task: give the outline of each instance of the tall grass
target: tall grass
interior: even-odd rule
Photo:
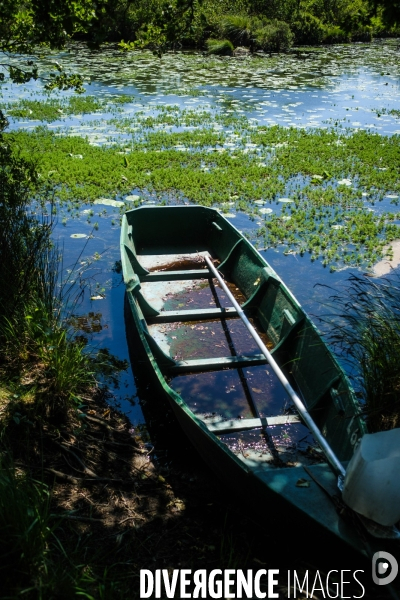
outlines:
[[[71,281],[65,286],[60,285],[61,254],[52,241],[53,221],[53,208],[50,192],[43,187],[34,163],[18,156],[18,147],[8,144],[1,131],[7,124],[0,111],[0,301],[0,385],[2,405],[0,428],[0,594],[1,598],[70,598],[80,595],[91,597],[80,589],[84,583],[78,566],[68,565],[65,574],[61,555],[63,550],[52,531],[57,522],[50,514],[50,492],[47,486],[28,474],[31,454],[36,457],[40,445],[32,447],[30,437],[34,431],[42,431],[43,422],[51,420],[59,425],[80,401],[80,395],[95,385],[93,361],[83,350],[84,343],[70,336],[63,308],[71,292]],[[13,463],[13,451],[24,456],[24,468],[17,470]]]
[[[400,427],[400,278],[393,276],[389,279],[376,281],[366,276],[353,275],[349,279],[349,284],[344,292],[332,297],[335,314],[335,327],[330,339],[350,364],[356,384],[361,392],[370,432]]]
[[[32,586],[32,582],[40,580],[45,561],[49,538],[51,534],[49,505],[50,501],[49,490],[43,484],[24,475],[18,475],[11,463],[3,457],[0,462],[0,572],[2,592],[2,598],[6,597],[8,592]]]
[[[18,379],[25,387],[30,386],[34,391],[35,409],[45,416],[61,418],[81,392],[95,383],[89,357],[83,351],[84,344],[73,339],[69,334],[63,316],[63,308],[67,300],[60,285],[60,254],[51,237],[53,226],[53,207],[50,193],[42,186],[33,163],[18,156],[18,149],[7,144],[0,135],[0,231],[0,280],[4,283],[0,288],[0,378]]]

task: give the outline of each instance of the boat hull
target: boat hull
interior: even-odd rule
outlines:
[[[350,460],[353,446],[364,429],[352,391],[345,376],[296,300],[273,270],[231,224],[215,211],[201,207],[153,207],[130,211],[124,218],[121,237],[121,252],[124,276],[127,291],[125,308],[128,342],[135,350],[134,368],[143,359],[150,373],[155,393],[167,401],[182,429],[205,461],[222,481],[226,481],[246,503],[246,512],[252,513],[258,521],[270,526],[279,520],[289,532],[293,528],[307,534],[323,535],[326,542],[332,544],[343,543],[346,549],[364,553],[363,545],[354,527],[339,516],[332,498],[337,492],[337,478],[326,463],[314,464],[305,469],[303,465],[278,467],[234,454],[169,384],[167,374],[174,369],[174,359],[161,352],[147,328],[147,320],[158,317],[162,312],[155,310],[141,295],[140,286],[152,276],[140,263],[140,257],[167,253],[208,251],[220,261],[220,270],[238,285],[245,296],[247,308],[255,304],[258,320],[274,342],[275,355],[282,363],[287,359],[291,344],[304,353],[304,345],[318,342],[322,364],[329,374],[311,390],[307,369],[311,369],[309,362],[301,374],[298,368],[287,368],[286,372],[303,393],[309,388],[312,408],[320,423],[330,423],[330,412],[335,411],[336,418],[347,426],[338,428],[326,429],[325,434],[341,451],[341,461]],[[270,293],[275,293],[275,300],[281,303],[280,311],[284,315],[280,322],[270,306]],[[335,392],[320,390],[332,381]],[[335,393],[342,397],[339,408],[334,403]],[[293,322],[284,319],[287,310]]]

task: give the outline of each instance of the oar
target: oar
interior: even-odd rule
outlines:
[[[243,310],[234,297],[225,283],[221,275],[214,266],[209,257],[205,256],[204,257],[210,270],[218,281],[232,303],[240,317],[285,389],[293,401],[300,415],[307,426],[320,446],[327,460],[334,472],[338,477],[337,485],[341,492],[344,478],[346,473],[344,468],[315,423],[304,404],[290,384],[275,360],[246,316]],[[358,519],[372,536],[378,538],[386,538],[399,539],[399,532],[395,526],[391,527],[382,526],[374,522],[369,522],[369,520],[350,509],[350,511],[356,515]],[[398,600],[398,596],[392,596]]]
[[[294,403],[303,420],[313,435],[315,439],[321,448],[327,460],[338,477],[338,487],[341,488],[345,474],[345,470],[326,440],[321,433],[318,427],[312,418],[304,404],[289,382],[277,363],[246,316],[243,310],[225,283],[221,275],[214,266],[209,257],[204,256],[206,262],[210,270],[218,281],[232,303],[241,319],[252,336],[271,367]]]

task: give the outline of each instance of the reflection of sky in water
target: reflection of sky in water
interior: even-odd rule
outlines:
[[[135,95],[135,101],[122,107],[119,117],[131,117],[143,110],[146,116],[157,115],[161,104],[175,106],[184,109],[214,111],[222,111],[233,116],[246,116],[254,126],[278,124],[283,126],[308,128],[319,127],[327,128],[337,125],[354,130],[359,129],[367,129],[388,135],[400,133],[400,120],[393,115],[378,113],[383,109],[400,109],[399,79],[376,76],[365,70],[356,77],[344,75],[323,89],[309,87],[293,90],[278,89],[274,90],[233,88],[213,88],[209,90],[212,94],[188,100],[184,97],[161,92],[150,96],[142,96],[136,86],[125,86],[121,92]],[[97,141],[101,143],[106,141],[108,136],[118,139],[126,139],[132,136],[115,129],[115,125],[107,122],[111,119],[115,119],[115,115],[100,112],[95,114],[71,116],[47,125],[52,129],[69,128],[71,133],[93,136],[101,134]],[[10,96],[3,92],[3,99],[6,103],[19,97],[30,98],[29,93],[22,94],[21,89],[10,85]],[[103,84],[96,83],[86,86],[87,94],[107,98]],[[12,128],[35,128],[41,121],[14,120],[10,118]],[[119,94],[117,90],[113,89],[113,95]],[[185,129],[181,127],[172,130]]]
[[[337,122],[343,127],[371,129],[384,134],[400,133],[400,121],[393,116],[382,114],[379,118],[376,111],[400,108],[399,73],[396,40],[389,40],[384,43],[379,42],[349,46],[337,46],[306,50],[272,58],[257,58],[252,60],[222,59],[190,54],[168,54],[160,60],[145,52],[123,53],[107,49],[100,53],[90,53],[86,48],[78,46],[60,55],[42,61],[45,66],[56,58],[69,69],[85,73],[92,82],[86,86],[87,94],[105,98],[125,93],[135,97],[134,103],[123,106],[121,116],[130,116],[143,109],[150,115],[158,113],[157,104],[171,104],[184,108],[231,111],[233,115],[242,115],[254,120],[253,124],[275,124],[298,127],[331,127]],[[107,136],[126,137],[107,122],[112,115],[98,113],[94,115],[77,116],[51,123],[50,128],[72,128],[72,132],[93,136],[93,120],[99,121],[96,128],[102,137],[97,141],[102,144]],[[2,87],[4,103],[41,91],[38,82],[31,82],[25,86],[8,85]],[[39,122],[15,122],[12,127],[35,127]],[[198,89],[204,95],[192,97],[193,89]],[[176,95],[176,90],[186,90],[185,95]]]
[[[122,94],[134,96],[133,102],[121,106],[117,114],[104,112],[73,116],[45,125],[52,129],[87,136],[100,145],[107,142],[109,136],[118,139],[132,136],[116,130],[110,119],[129,117],[143,110],[146,116],[159,114],[159,105],[174,105],[182,109],[218,112],[247,117],[253,126],[274,124],[302,128],[339,126],[351,130],[366,129],[387,135],[400,133],[400,120],[382,111],[400,108],[399,71],[396,39],[367,45],[341,46],[299,52],[274,58],[245,61],[209,58],[198,55],[166,55],[160,62],[149,53],[122,54],[107,50],[101,54],[93,54],[81,47],[56,57],[59,61],[90,76],[93,83],[86,86],[86,93],[107,99]],[[119,358],[128,358],[123,315],[124,290],[120,275],[111,270],[119,258],[119,211],[111,207],[95,206],[92,222],[98,222],[100,229],[93,231],[81,206],[81,219],[68,219],[65,226],[59,222],[55,230],[55,237],[63,248],[65,269],[74,263],[87,240],[70,238],[73,233],[92,234],[80,259],[81,263],[96,252],[101,255],[84,274],[92,285],[92,293],[87,292],[77,310],[78,314],[101,313],[101,330],[90,337],[94,347],[106,347]],[[333,292],[327,287],[315,286],[320,282],[334,287],[348,279],[350,269],[331,273],[317,261],[311,263],[308,255],[284,256],[279,248],[261,252],[309,313],[319,315],[324,314],[324,305]],[[122,375],[120,389],[115,391],[115,398],[134,423],[142,420],[141,408],[128,400],[136,395],[136,387],[129,372]],[[1,86],[1,103],[5,105],[23,98],[37,100],[45,97],[39,83],[33,81],[23,86],[6,83]],[[239,212],[232,222],[241,230],[253,232],[259,225]],[[27,120],[12,120],[10,128],[33,128],[43,123]],[[390,210],[390,198],[373,206],[376,211]],[[104,288],[104,300],[93,300],[89,298]],[[279,214],[282,204],[271,204],[275,214]],[[190,95],[196,87],[202,95]],[[109,225],[113,215],[117,226]],[[60,98],[68,97],[72,92],[65,92]],[[98,216],[104,208],[108,214]]]

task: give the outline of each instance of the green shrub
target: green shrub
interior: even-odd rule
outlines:
[[[297,44],[309,45],[316,44],[320,44],[324,36],[324,26],[319,18],[307,12],[300,12],[294,21],[291,25],[291,29],[294,35],[296,45]]]
[[[23,312],[22,308],[27,299],[42,295],[43,290],[40,272],[40,267],[43,262],[43,258],[51,246],[50,237],[52,226],[51,216],[39,218],[29,210],[28,206],[31,196],[38,190],[38,180],[34,164],[18,157],[17,152],[12,150],[11,146],[3,141],[0,134],[0,228],[2,233],[0,237],[0,279],[8,284],[0,286],[0,326],[4,319],[12,320]]]
[[[251,46],[253,42],[254,26],[254,19],[247,15],[228,15],[221,21],[221,29],[223,34],[236,46]]]
[[[381,16],[378,12],[375,16],[371,17],[370,21],[373,32],[373,36],[376,37],[380,37],[385,34],[385,32],[386,28],[384,24]]]
[[[364,26],[355,31],[351,31],[351,41],[356,42],[368,42],[372,41],[373,35],[373,30],[372,26]]]
[[[232,43],[227,39],[219,40],[210,38],[206,41],[207,51],[210,54],[218,55],[229,56],[233,54],[234,47]]]
[[[256,46],[267,52],[277,52],[288,51],[292,46],[294,37],[288,24],[282,21],[273,20],[255,31],[254,38]]]
[[[33,164],[18,157],[18,148],[6,143],[0,133],[0,230],[0,279],[7,284],[0,287],[0,376],[4,379],[24,380],[24,385],[31,389],[35,398],[35,409],[45,415],[59,418],[64,415],[73,401],[77,400],[80,392],[95,384],[89,358],[83,351],[83,344],[76,341],[67,333],[63,308],[72,298],[65,297],[72,290],[60,288],[60,256],[51,239],[52,227],[52,205],[46,210],[45,201],[50,198],[41,187]]]
[[[322,43],[328,44],[345,43],[349,42],[351,39],[351,33],[345,32],[342,28],[337,25],[327,25],[324,29],[324,33]]]

